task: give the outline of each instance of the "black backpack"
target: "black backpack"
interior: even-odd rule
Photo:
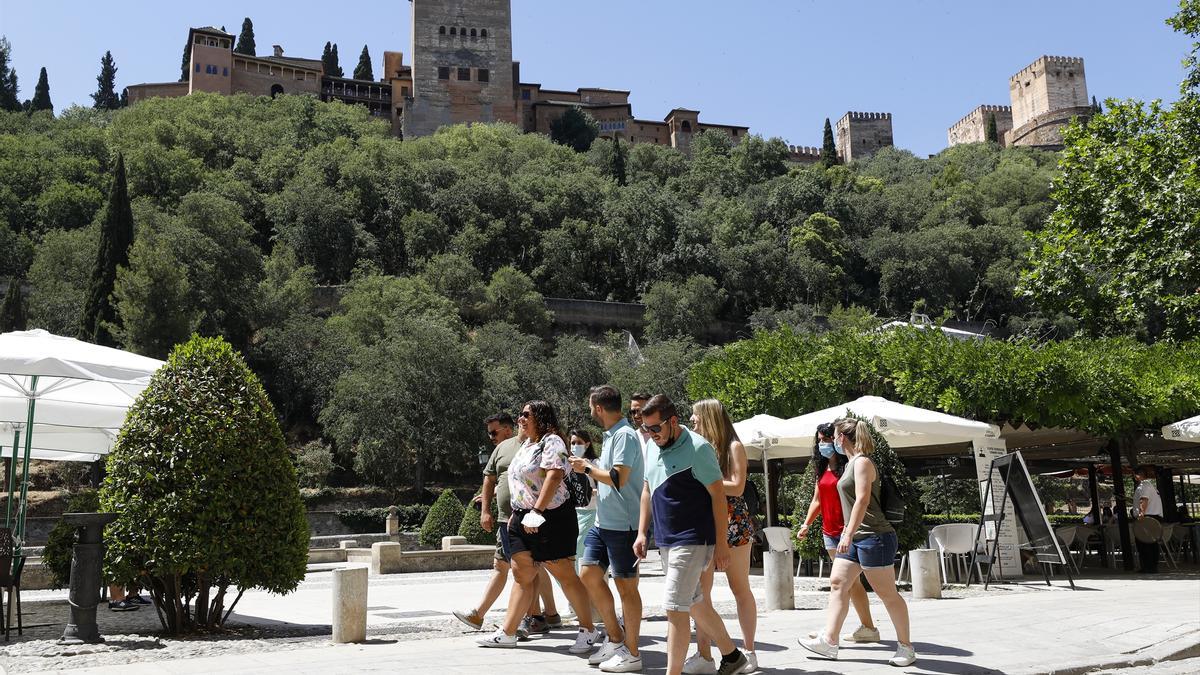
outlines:
[[[903,496],[891,476],[886,473],[880,472],[881,483],[880,506],[887,521],[893,525],[898,525],[904,521],[906,511],[906,507]]]
[[[569,496],[568,502],[572,504],[577,508],[584,508],[591,502],[592,494],[592,489],[591,480],[583,474],[569,471],[567,476],[564,482],[568,490]]]
[[[761,501],[757,486],[754,482],[747,480],[744,487],[743,496],[746,502],[749,513],[752,517],[761,515]]]

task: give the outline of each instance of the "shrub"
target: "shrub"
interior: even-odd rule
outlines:
[[[400,531],[410,531],[419,529],[426,519],[431,508],[431,505],[421,504],[414,504],[410,505],[402,505],[397,507]]]
[[[340,511],[336,514],[339,519],[351,532],[356,534],[365,533],[375,533],[384,532],[386,527],[387,507],[382,507],[372,508],[352,509]]]
[[[328,477],[335,467],[331,450],[327,445],[319,441],[313,441],[302,446],[296,453],[296,469],[300,486],[305,487],[319,488],[325,486]]]
[[[195,337],[176,348],[132,407],[107,463],[108,472],[100,492],[101,509],[121,514],[108,528],[107,576],[119,583],[139,585],[150,592],[165,630],[173,634],[196,628],[220,628],[246,589],[261,589],[280,594],[294,590],[305,574],[309,534],[295,471],[274,411],[260,383],[241,358],[224,339]],[[228,589],[237,588],[237,596],[225,610]]]
[[[440,548],[442,537],[456,535],[460,523],[463,517],[463,506],[451,489],[445,489],[434,504],[430,508],[419,533],[418,541],[421,546],[435,549]]]
[[[76,539],[75,535],[77,529],[60,520],[50,532],[42,554],[42,562],[51,575],[50,585],[51,589],[59,589],[69,585],[73,546]],[[65,512],[95,512],[99,510],[99,498],[96,490],[85,490],[73,495],[69,500]]]
[[[496,538],[495,526],[492,532],[485,531],[480,523],[480,509],[475,507],[472,500],[472,505],[464,509],[461,521],[457,531],[458,536],[466,538],[468,543],[472,544],[487,545],[495,544]],[[498,517],[494,499],[490,509],[494,519]],[[497,522],[496,527],[500,526]]]

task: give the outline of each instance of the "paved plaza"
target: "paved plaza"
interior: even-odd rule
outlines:
[[[474,604],[488,574],[484,571],[380,576],[370,578],[368,643],[336,646],[329,643],[331,580],[328,570],[311,571],[298,592],[283,597],[248,592],[229,624],[237,632],[222,638],[171,639],[159,637],[152,608],[124,614],[101,612],[107,645],[66,651],[52,645],[66,611],[62,592],[26,593],[27,624],[39,624],[0,652],[9,672],[47,671],[133,673],[319,673],[398,672],[520,674],[589,673],[584,659],[566,653],[573,636],[567,628],[509,650],[484,650],[473,643],[480,634],[467,632],[448,613]],[[896,673],[1187,672],[1197,661],[1179,659],[1200,656],[1200,571],[1193,567],[1152,578],[1110,574],[1084,577],[1072,593],[1062,577],[1050,588],[1036,581],[979,588],[951,587],[943,600],[910,601],[914,639],[920,658],[914,667],[899,670],[886,664],[894,648],[894,635],[881,605],[872,604],[885,643],[843,649],[838,662],[812,660],[796,643],[796,637],[823,624],[825,596],[819,579],[797,578],[797,611],[760,612],[757,652],[763,673],[835,672],[844,673]],[[662,576],[648,565],[642,584],[647,607],[642,642],[647,673],[664,672],[666,624],[658,602],[663,590]],[[734,636],[738,633],[731,595],[719,580],[713,596]],[[760,576],[752,579],[761,606],[765,596]],[[498,610],[488,616],[499,621]]]

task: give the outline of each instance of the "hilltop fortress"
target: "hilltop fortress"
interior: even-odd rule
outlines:
[[[196,90],[229,95],[240,93],[255,95],[303,94],[365,106],[372,115],[388,121],[394,134],[404,139],[429,135],[442,126],[463,123],[508,122],[530,133],[550,134],[550,125],[572,106],[585,110],[600,124],[600,137],[668,146],[687,152],[696,133],[724,133],[735,145],[751,132],[747,126],[702,121],[699,110],[680,107],[670,110],[662,120],[635,118],[627,90],[585,87],[561,91],[521,80],[521,62],[513,60],[511,0],[409,0],[411,14],[410,66],[399,51],[384,51],[382,77],[374,82],[326,74],[321,60],[289,56],[276,44],[271,56],[253,56],[232,52],[235,36],[217,28],[193,28],[189,31],[190,59],[186,81],[130,85],[127,89],[130,103],[152,97],[184,96]],[[1012,108],[982,105],[949,130],[950,145],[985,140],[988,116],[994,114],[1004,145],[1062,146],[1056,130],[1087,107],[1082,60],[1043,57],[1010,79]],[[893,143],[892,114],[880,112],[846,112],[836,123],[835,141],[841,162],[863,159]],[[820,147],[788,146],[792,162],[814,163],[820,159]]]

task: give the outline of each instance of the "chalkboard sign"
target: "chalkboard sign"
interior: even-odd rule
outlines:
[[[1038,561],[1044,563],[1067,564],[1066,558],[1046,515],[1044,507],[1033,484],[1020,452],[1014,452],[994,459],[992,466],[993,475],[998,471],[1003,475],[1008,497],[1012,501],[1017,518],[1028,539],[1028,544],[1035,554]]]

